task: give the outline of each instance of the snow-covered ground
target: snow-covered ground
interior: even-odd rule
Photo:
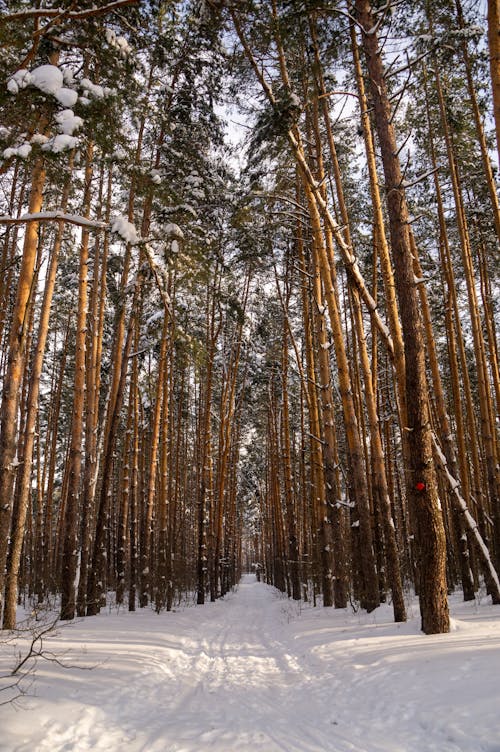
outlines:
[[[418,608],[413,604],[408,624],[394,625],[390,607],[384,606],[369,614],[299,606],[250,576],[244,577],[236,592],[216,603],[158,615],[150,611],[107,613],[67,625],[44,645],[64,662],[81,668],[63,668],[57,664],[39,660],[30,693],[15,704],[0,706],[0,751],[5,752],[64,752],[89,750],[139,752],[465,752],[500,752],[500,608],[485,601],[465,604],[452,597],[453,630],[449,635],[425,636],[419,632]],[[13,661],[13,645],[1,644],[0,663],[2,674]]]

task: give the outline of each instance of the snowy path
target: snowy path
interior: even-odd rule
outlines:
[[[59,656],[66,649],[65,662],[96,667],[88,671],[39,662],[34,689],[38,696],[22,699],[22,709],[0,708],[0,751],[5,752],[82,752],[87,749],[105,752],[386,752],[500,752],[500,609],[489,605],[461,604],[457,599],[455,629],[449,636],[421,636],[416,618],[403,625],[392,624],[390,608],[384,607],[370,615],[309,608],[302,610],[250,576],[243,579],[236,593],[217,603],[158,616],[151,612],[106,614],[65,627],[50,645]]]

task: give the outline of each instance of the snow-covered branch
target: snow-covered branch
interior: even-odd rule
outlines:
[[[3,22],[25,20],[31,18],[49,18],[58,17],[62,19],[81,20],[91,17],[106,15],[124,7],[139,4],[139,0],[117,0],[100,8],[94,7],[89,9],[78,11],[67,11],[61,8],[31,8],[27,10],[9,14],[3,17]]]
[[[159,291],[166,311],[171,314],[172,310],[171,301],[164,282],[164,276],[163,272],[155,260],[153,252],[146,242],[143,247],[148,263],[153,274]]]
[[[432,438],[437,462],[447,481],[451,491],[452,497],[459,510],[463,515],[468,529],[473,534],[478,550],[480,556],[489,573],[492,583],[496,590],[497,599],[500,600],[500,581],[491,559],[490,553],[480,533],[477,522],[473,517],[469,510],[466,502],[460,492],[460,482],[451,474],[444,454],[440,447],[435,434],[432,434]]]
[[[57,210],[23,215],[19,217],[0,215],[0,224],[11,225],[21,224],[29,222],[62,221],[91,229],[102,230],[110,230],[109,226],[105,223],[100,221],[90,220],[80,215],[68,214]]]

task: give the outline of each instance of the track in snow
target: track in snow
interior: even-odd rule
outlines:
[[[372,614],[306,608],[299,617],[299,606],[250,576],[244,577],[236,592],[216,603],[159,616],[148,610],[100,615],[65,627],[47,646],[71,664],[96,665],[91,671],[63,668],[43,661],[38,664],[34,687],[38,697],[24,698],[21,712],[0,708],[0,752],[299,752],[500,752],[500,735],[498,674],[500,669],[500,621],[498,607],[486,606],[482,612],[472,604],[458,604],[458,612],[466,621],[456,621],[453,634],[425,637],[419,632],[418,617],[403,625],[394,625],[390,606],[382,607]]]
[[[200,752],[205,749],[223,752],[322,752],[331,748],[327,728],[318,728],[317,716],[308,717],[308,688],[312,678],[280,638],[280,633],[289,620],[289,602],[271,588],[255,582],[255,576],[245,576],[235,593],[216,603],[171,614],[138,613],[106,616],[90,621],[80,622],[74,643],[65,632],[59,650],[69,649],[70,663],[88,637],[90,645],[83,658],[83,664],[96,663],[92,672],[55,670],[50,664],[40,663],[37,669],[38,693],[45,702],[33,698],[22,702],[32,720],[32,733],[14,747],[0,746],[2,752],[80,752],[88,750],[112,752],[124,749],[128,752]],[[53,688],[51,677],[60,673],[68,688],[66,695],[47,702]],[[120,626],[125,620],[127,629],[122,632]]]

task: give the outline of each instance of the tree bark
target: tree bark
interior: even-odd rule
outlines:
[[[7,369],[4,381],[2,403],[0,413],[0,611],[2,607],[4,584],[5,580],[4,576],[10,530],[14,482],[17,471],[16,454],[16,443],[18,411],[21,382],[24,369],[26,337],[26,319],[31,298],[38,241],[38,222],[29,222],[26,227],[21,265],[17,287],[16,298],[10,330]],[[38,158],[33,166],[29,206],[29,213],[36,213],[41,210],[46,173],[43,158]]]
[[[408,432],[411,463],[407,493],[410,502],[418,556],[418,587],[422,629],[426,634],[448,632],[449,626],[446,579],[446,544],[432,451],[432,442],[425,368],[425,352],[421,315],[413,270],[413,260],[408,228],[409,216],[406,201],[404,184],[393,125],[382,60],[370,0],[356,0],[355,7],[362,30],[362,41],[368,67],[376,127],[382,155],[396,285],[402,325],[406,367],[406,394],[413,397],[407,403],[407,425],[402,428]]]
[[[492,86],[494,110],[494,115],[499,165],[500,165],[500,0],[488,0],[488,38],[490,67]]]
[[[83,228],[80,250],[78,304],[76,327],[74,392],[71,429],[68,487],[65,506],[63,561],[61,608],[61,620],[70,620],[74,618],[76,605],[76,581],[79,552],[79,533],[78,529],[82,454],[82,444],[84,423],[85,373],[86,334],[87,330],[89,240],[89,231]],[[84,198],[84,216],[88,218],[90,213],[93,145],[91,141],[87,147]]]
[[[18,510],[16,522],[13,526],[7,571],[5,605],[3,624],[4,629],[14,629],[16,622],[16,607],[19,571],[26,519],[29,504],[30,484],[32,470],[36,423],[38,414],[40,382],[49,328],[49,318],[64,230],[64,222],[59,222],[50,258],[49,268],[47,273],[38,329],[38,336],[29,381],[22,469],[17,481],[16,493]],[[61,205],[65,211],[70,189],[70,181],[68,176],[63,192]],[[71,173],[72,165],[71,158],[69,168]]]

